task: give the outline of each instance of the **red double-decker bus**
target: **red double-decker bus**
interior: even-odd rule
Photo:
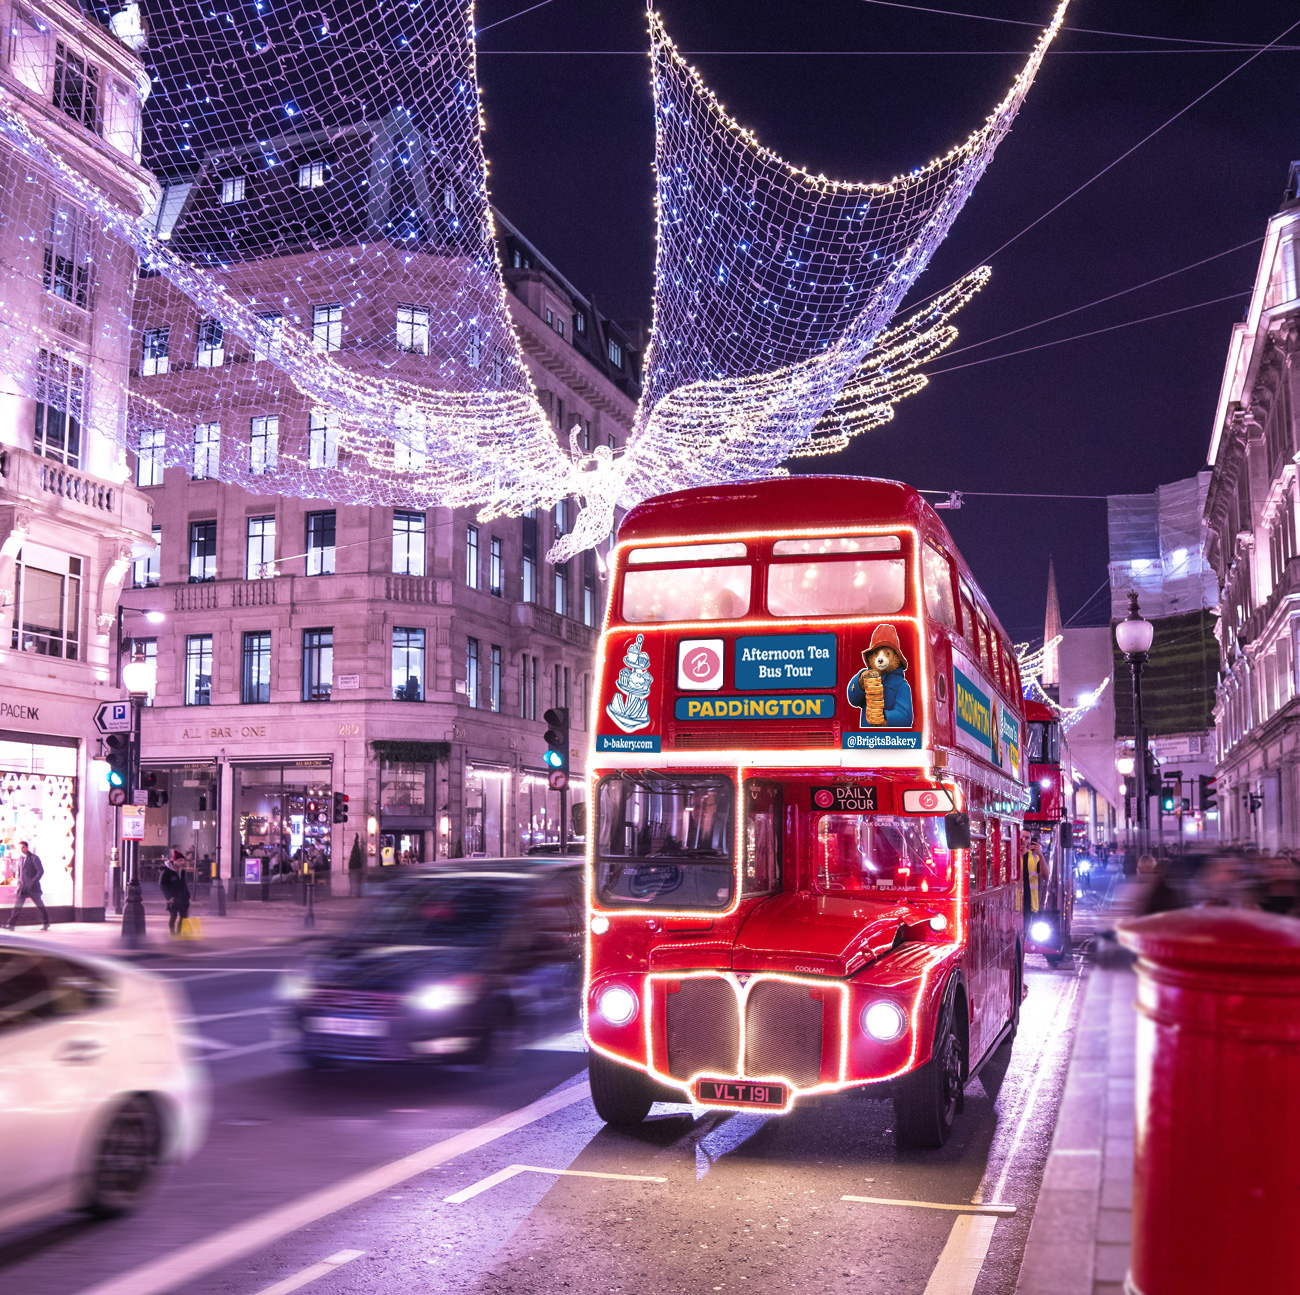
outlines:
[[[821,475],[691,490],[651,499],[627,514],[614,552],[591,721],[587,979],[584,1014],[595,1108],[608,1123],[639,1123],[656,1099],[780,1113],[810,1095],[866,1085],[896,1103],[895,1135],[904,1144],[937,1146],[947,1140],[967,1079],[1016,1028],[1021,998],[1020,833],[1028,797],[1021,772],[1023,717],[1020,681],[1011,646],[938,516],[910,486],[888,481]]]
[[[1022,887],[1026,952],[1040,952],[1053,968],[1072,955],[1071,929],[1075,894],[1074,855],[1072,826],[1073,790],[1068,750],[1059,713],[1040,701],[1026,700],[1024,704],[1026,727],[1024,756],[1031,802],[1025,816],[1025,833],[1036,838],[1049,872],[1037,894],[1037,909],[1027,886]]]

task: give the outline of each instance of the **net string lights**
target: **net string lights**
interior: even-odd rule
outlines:
[[[147,218],[89,180],[74,158],[33,128],[8,92],[0,94],[0,132],[30,173],[0,204],[49,234],[14,271],[53,293],[70,226],[82,231],[61,296],[111,267],[141,270],[133,311],[116,292],[91,306],[100,335],[132,331],[128,411],[83,389],[75,398],[84,421],[113,419],[112,435],[158,475],[168,465],[267,493],[376,505],[474,507],[485,521],[576,496],[586,505],[550,555],[558,561],[609,536],[618,509],[665,490],[773,474],[787,458],[831,452],[890,417],[895,403],[925,383],[919,368],[956,337],[949,318],[988,277],[979,269],[886,332],[897,306],[944,236],[1007,130],[1064,15],[1064,0],[1007,95],[976,133],[941,158],[885,184],[845,184],[789,166],[736,123],[677,52],[654,11],[649,16],[656,125],[657,243],[653,326],[641,401],[626,446],[585,451],[543,411],[511,320],[489,199],[471,3],[338,0],[310,13],[269,0],[158,0],[150,5],[143,160],[163,181]],[[41,336],[0,310],[0,336],[12,380],[28,396],[48,400],[57,329]],[[48,41],[42,75],[53,85],[54,41]],[[43,203],[70,210],[45,222]]]

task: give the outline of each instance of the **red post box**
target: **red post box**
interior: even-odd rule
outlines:
[[[1139,956],[1133,1238],[1128,1288],[1132,1295],[1239,1295],[1243,1292],[1300,1292],[1300,944],[1300,921],[1246,910],[1198,908],[1121,922],[1118,939]]]

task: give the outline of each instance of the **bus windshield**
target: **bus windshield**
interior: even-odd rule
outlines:
[[[901,816],[827,813],[820,816],[815,829],[816,888],[824,894],[859,894],[903,891],[942,894],[950,889],[955,875],[952,856],[948,849],[942,816]]]
[[[1060,764],[1060,726],[1054,721],[1030,721],[1027,725],[1027,734],[1025,758],[1030,763]]]
[[[734,885],[734,787],[727,777],[666,777],[648,774],[636,776],[610,776],[602,780],[597,793],[596,889],[599,902],[608,906],[665,907],[688,909],[722,909],[731,903]]]

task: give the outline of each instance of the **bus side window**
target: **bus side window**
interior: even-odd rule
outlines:
[[[957,626],[956,608],[954,603],[952,570],[947,555],[927,541],[922,547],[924,588],[927,608],[931,617],[952,628]]]
[[[773,893],[781,888],[781,851],[783,831],[782,794],[780,784],[751,780],[746,783],[745,802],[745,850],[742,894],[749,895]]]
[[[984,666],[992,672],[992,662],[990,642],[990,633],[987,619],[982,611],[978,611],[977,615],[979,638],[979,655]]]
[[[978,637],[976,628],[973,598],[967,586],[963,580],[960,584],[960,593],[963,627],[963,631],[974,656],[978,659]]]

